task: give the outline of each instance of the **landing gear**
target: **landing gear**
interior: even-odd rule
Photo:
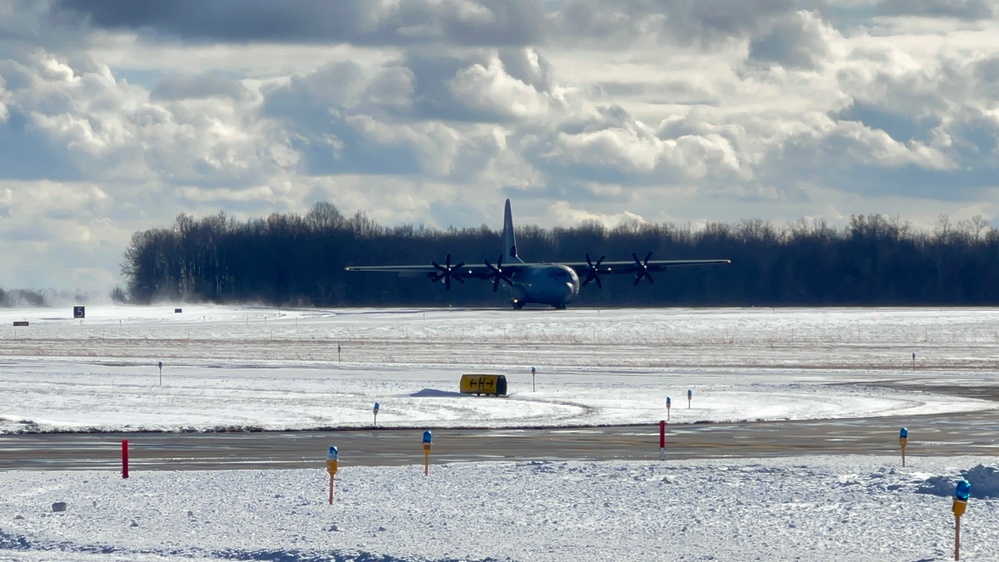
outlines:
[[[519,310],[523,309],[524,305],[523,301],[515,300],[513,302],[513,307],[515,310]]]
[[[553,307],[554,309],[559,310],[566,310],[566,304],[562,303],[563,304],[553,305]]]

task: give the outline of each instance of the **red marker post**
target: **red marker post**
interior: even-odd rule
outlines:
[[[659,423],[660,435],[660,460],[665,460],[665,434],[666,422],[661,419]]]
[[[121,443],[122,457],[122,475],[123,479],[127,479],[129,476],[129,469],[128,462],[129,464],[128,451],[128,441],[123,439]]]

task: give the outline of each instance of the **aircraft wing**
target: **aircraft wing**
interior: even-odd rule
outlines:
[[[594,263],[587,254],[587,262],[574,262],[561,264],[573,269],[582,280],[582,287],[594,281],[601,288],[600,276],[608,274],[631,274],[635,276],[634,284],[636,285],[644,279],[653,284],[654,280],[651,274],[663,271],[671,267],[730,264],[732,260],[726,259],[667,260],[650,260],[652,252],[649,252],[643,260],[633,253],[633,261],[617,261],[605,262],[603,256]]]
[[[556,262],[571,268],[579,274],[586,275],[594,266],[599,274],[609,274],[640,273],[643,269],[649,272],[659,272],[671,267],[708,265],[731,264],[731,259],[663,260],[648,260],[642,262],[637,260],[630,261],[601,261],[591,264],[587,262]],[[347,266],[346,271],[394,273],[408,277],[438,277],[447,270],[452,271],[455,277],[479,279],[489,279],[494,273],[486,264],[469,264],[461,263],[453,265],[446,262],[445,264],[407,265]],[[548,265],[551,263],[516,263],[500,264],[504,271]]]
[[[732,260],[726,259],[697,259],[695,260],[651,260],[644,262],[634,261],[606,261],[596,262],[592,264],[600,274],[612,274],[637,273],[644,269],[650,272],[659,272],[671,267],[730,264]],[[568,266],[580,274],[585,274],[591,270],[591,265],[586,262],[558,262],[562,265]]]
[[[434,283],[439,281],[445,284],[445,290],[450,291],[452,279],[464,284],[464,279],[494,280],[494,292],[501,281],[505,281],[511,285],[514,284],[509,274],[515,269],[525,267],[526,263],[518,262],[507,265],[500,263],[492,265],[485,261],[481,264],[469,264],[461,263],[451,265],[451,255],[447,254],[445,263],[441,264],[435,261],[428,265],[396,265],[374,266],[346,266],[347,271],[396,273],[401,276],[418,277],[425,277]]]
[[[481,264],[451,263],[451,255],[448,253],[444,265],[435,261],[428,265],[402,265],[346,266],[347,271],[394,273],[401,276],[416,277],[425,277],[434,282],[442,281],[449,292],[452,279],[464,284],[464,279],[493,280],[495,289],[503,279],[513,286],[511,275],[515,270],[547,266],[553,264],[516,262],[508,264],[498,263],[494,265],[485,262]],[[644,279],[654,284],[652,273],[660,272],[672,267],[730,264],[729,259],[665,260],[650,260],[651,252],[643,260],[633,253],[633,261],[617,261],[605,262],[602,257],[594,263],[587,257],[587,262],[559,262],[561,266],[572,268],[582,280],[584,286],[593,281],[601,287],[600,276],[607,274],[634,274],[636,285]]]
[[[432,265],[390,265],[368,266],[346,266],[345,271],[396,273],[404,277],[436,277],[449,268],[455,277],[460,276],[464,278],[487,279],[490,275],[490,270],[483,264],[458,264],[450,266],[440,265],[440,267]],[[510,266],[504,265],[502,268],[506,269]]]

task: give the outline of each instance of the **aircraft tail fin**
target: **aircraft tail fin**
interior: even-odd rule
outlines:
[[[504,258],[508,263],[517,262],[524,263],[518,255],[514,232],[510,200],[507,199],[505,205],[504,219],[502,237],[503,248],[502,250]]]

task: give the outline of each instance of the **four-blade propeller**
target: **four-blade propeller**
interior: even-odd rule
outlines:
[[[602,289],[602,284],[599,275],[599,268],[606,256],[601,256],[594,265],[589,255],[588,252],[585,256],[588,267],[587,274],[581,286],[585,286],[592,281],[595,281],[598,287]]]
[[[498,258],[495,266],[489,263],[488,260],[484,260],[484,263],[491,273],[491,277],[493,280],[493,292],[496,292],[501,281],[505,281],[508,285],[513,286],[513,280],[502,270],[502,253],[498,257]]]
[[[450,291],[451,281],[452,278],[464,284],[464,280],[459,271],[464,265],[464,262],[452,266],[450,265],[451,253],[446,253],[445,265],[441,265],[433,260],[432,264],[439,272],[431,280],[435,282],[443,280],[445,284],[446,291]]]
[[[633,284],[637,286],[643,278],[647,279],[650,284],[654,284],[654,281],[648,269],[648,263],[652,255],[651,251],[645,257],[644,262],[640,260],[636,253],[632,253],[633,258],[637,265],[638,269],[635,273],[636,278]]]

